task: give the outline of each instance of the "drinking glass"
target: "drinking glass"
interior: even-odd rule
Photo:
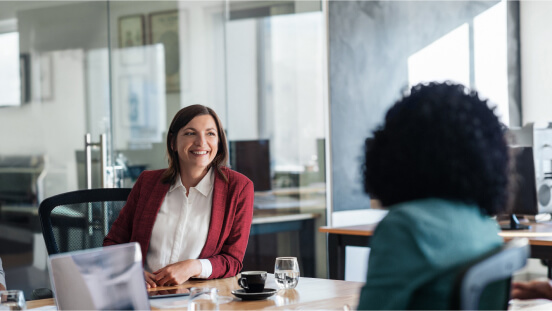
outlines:
[[[276,285],[281,289],[292,289],[296,287],[298,283],[299,279],[300,273],[298,262],[296,257],[277,257],[275,263],[275,270],[274,270]]]
[[[23,292],[20,290],[7,290],[3,291],[0,291],[0,310],[26,310],[26,304]]]
[[[218,290],[215,288],[206,288],[194,287],[190,289],[190,293],[188,307],[188,311],[209,310],[219,310],[218,294]]]

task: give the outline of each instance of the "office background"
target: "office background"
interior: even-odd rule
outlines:
[[[45,255],[34,212],[42,199],[60,193],[84,188],[84,134],[89,133],[95,143],[103,133],[107,134],[108,164],[105,181],[99,178],[99,150],[93,151],[93,186],[130,186],[140,170],[163,168],[166,163],[163,139],[168,123],[179,108],[192,104],[204,104],[215,109],[225,125],[229,141],[258,150],[268,147],[268,157],[251,163],[266,163],[251,171],[260,172],[256,200],[257,211],[276,210],[280,213],[315,214],[316,227],[333,223],[346,224],[366,221],[371,199],[361,192],[360,171],[363,140],[381,121],[385,111],[408,85],[435,79],[451,79],[474,87],[495,103],[504,123],[514,126],[536,121],[549,121],[552,110],[547,82],[552,64],[549,57],[552,46],[546,36],[552,26],[548,17],[552,4],[547,2],[465,1],[179,1],[148,2],[114,1],[0,1],[0,43],[4,48],[1,55],[0,112],[0,252],[9,275],[28,273],[29,287],[41,287],[47,278],[31,278],[30,274],[45,270]],[[253,251],[262,258],[273,258],[274,253],[263,254],[268,247],[280,254],[301,254],[296,232],[261,237],[250,245],[270,245]],[[316,276],[326,277],[325,236],[316,232]]]

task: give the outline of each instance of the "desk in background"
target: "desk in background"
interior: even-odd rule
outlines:
[[[345,254],[347,246],[358,246],[367,247],[369,243],[377,224],[368,224],[364,225],[360,225],[343,227],[320,227],[318,231],[328,233],[328,253],[329,279],[344,280],[345,276]]]
[[[345,252],[346,246],[368,246],[372,235],[378,223],[371,224],[341,227],[320,227],[318,231],[328,233],[328,251],[329,273],[330,279],[343,280],[345,276]],[[499,234],[507,241],[517,237],[525,237],[529,239],[531,250],[531,258],[535,258],[542,259],[548,262],[548,278],[552,280],[552,222],[544,223],[532,223],[530,230],[513,230],[503,231]]]
[[[293,256],[298,257],[302,276],[316,277],[317,259],[320,267],[324,264],[316,257],[317,226],[323,225],[326,208],[325,201],[325,188],[317,187],[304,187],[302,188],[288,188],[255,193],[254,213],[248,246],[244,260],[244,269],[249,270],[273,271],[275,258],[279,256]],[[279,233],[290,233],[289,235],[283,236]],[[323,249],[323,244],[319,243],[319,249]]]
[[[231,290],[240,289],[237,283],[237,277],[204,281],[198,280],[188,281],[179,287],[191,287],[195,286],[204,287],[216,287],[219,291],[219,295],[235,298],[230,302],[219,306],[220,310],[257,310],[264,309],[307,310],[319,310],[323,309],[328,310],[343,310],[343,305],[348,305],[352,308],[356,307],[358,302],[360,289],[363,283],[301,277],[296,288],[292,290],[282,290],[273,296],[265,300],[255,301],[242,301],[231,294]],[[54,305],[54,299],[45,299],[43,300],[31,301],[27,302],[28,309],[44,306]],[[266,288],[277,288],[275,283],[273,274],[269,274],[266,284]],[[176,287],[162,287],[154,290],[171,289]],[[186,296],[182,299],[188,299]]]
[[[315,234],[316,234],[315,223],[316,219],[322,216],[318,213],[301,213],[298,211],[290,211],[284,212],[280,211],[260,210],[255,210],[250,233],[250,239],[244,262],[244,267],[249,270],[263,270],[272,272],[276,253],[272,254],[269,261],[263,260],[259,248],[264,245],[258,245],[256,238],[261,235],[285,232],[293,232],[297,234],[300,254],[296,255],[290,254],[299,258],[302,275],[309,277],[314,277],[316,273],[316,261]],[[251,269],[246,266],[246,260],[250,262],[253,258],[255,265]]]
[[[519,237],[524,237],[529,239],[531,250],[531,258],[537,258],[543,260],[546,264],[548,268],[548,279],[552,279],[552,222],[544,222],[542,223],[530,223],[531,227],[529,230],[503,230],[499,235],[503,237],[505,241],[507,241]]]

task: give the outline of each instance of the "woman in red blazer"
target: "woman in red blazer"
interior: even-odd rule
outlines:
[[[146,171],[141,174],[133,188],[125,205],[104,240],[104,246],[137,241],[140,245],[145,266],[148,267],[147,258],[172,256],[167,265],[154,271],[145,271],[145,276],[148,287],[181,284],[192,277],[219,278],[235,276],[242,268],[242,263],[248,240],[252,220],[254,193],[253,183],[245,176],[226,167],[228,160],[228,148],[225,135],[219,118],[213,110],[200,104],[182,108],[172,120],[167,137],[167,148],[169,168],[160,170]],[[174,251],[150,246],[153,234],[161,235],[165,243],[173,243],[179,233],[166,232],[165,223],[160,223],[154,228],[161,208],[179,201],[171,199],[164,203],[176,185],[181,185],[186,193],[186,203],[191,190],[200,183],[205,184],[204,179],[210,180],[212,203],[210,207],[210,216],[206,216],[207,229],[200,225],[206,234],[206,240],[197,257],[176,261]],[[183,229],[183,244],[196,241],[185,241],[189,235],[195,238],[196,233],[191,224],[189,228],[180,224],[174,229]],[[205,275],[205,261],[201,262],[205,258],[211,270],[210,275]],[[205,213],[209,206],[200,206],[200,213]],[[188,203],[183,204],[176,209],[189,209]],[[162,219],[168,223],[178,216]]]

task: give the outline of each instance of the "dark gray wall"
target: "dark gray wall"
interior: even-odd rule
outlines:
[[[338,211],[370,208],[369,198],[362,191],[361,168],[364,139],[371,135],[371,130],[382,122],[385,112],[399,97],[401,92],[408,84],[407,59],[411,55],[464,23],[469,22],[477,15],[497,2],[459,1],[329,1],[329,66],[332,170],[333,178],[333,210]]]

